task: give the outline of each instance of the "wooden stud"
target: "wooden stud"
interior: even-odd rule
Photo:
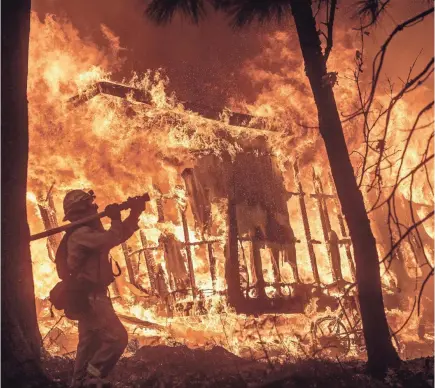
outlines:
[[[296,183],[297,183],[299,192],[297,194],[299,197],[299,201],[303,223],[306,237],[307,245],[309,253],[311,265],[315,282],[318,286],[321,284],[318,270],[316,258],[313,246],[313,241],[311,235],[309,223],[305,201],[305,196],[299,176],[299,172],[296,162],[293,166]]]
[[[180,212],[183,226],[183,229],[185,241],[185,246],[187,257],[189,271],[190,283],[191,283],[193,299],[197,298],[196,297],[196,289],[195,276],[193,267],[193,263],[191,254],[191,250],[189,242],[189,232],[188,228],[186,215],[185,210],[180,208]]]

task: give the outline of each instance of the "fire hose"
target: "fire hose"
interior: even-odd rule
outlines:
[[[87,223],[106,216],[106,210],[98,213],[81,219],[68,224],[53,228],[40,233],[35,234],[30,236],[30,241],[33,241],[56,234]],[[143,201],[144,204],[149,201],[150,201],[150,197],[148,193],[142,194],[144,195],[129,198],[125,201],[117,205],[120,211],[129,209],[138,201]]]

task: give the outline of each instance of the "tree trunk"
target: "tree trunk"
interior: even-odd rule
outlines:
[[[18,387],[49,386],[41,367],[40,360],[41,337],[38,329],[35,302],[34,288],[29,241],[30,236],[27,222],[26,201],[28,146],[27,74],[31,0],[15,0],[3,4],[2,51],[2,179],[3,186],[2,195],[2,255],[1,260],[2,280],[2,383],[8,387]]]
[[[318,115],[320,132],[324,141],[333,177],[339,198],[349,229],[353,245],[356,265],[356,277],[364,335],[366,343],[369,369],[375,374],[383,374],[388,367],[397,365],[400,360],[390,338],[388,325],[385,314],[382,293],[378,255],[375,241],[365,207],[362,195],[357,185],[347,148],[340,119],[331,85],[325,80],[327,72],[325,61],[323,56],[314,18],[309,0],[291,0],[291,7],[296,26],[305,65],[305,70],[312,89],[318,111]]]

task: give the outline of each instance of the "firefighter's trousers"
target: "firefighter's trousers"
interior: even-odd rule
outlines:
[[[128,335],[126,330],[120,321],[115,312],[110,299],[105,293],[92,293],[89,297],[91,310],[78,319],[79,340],[74,371],[74,380],[79,381],[84,379],[86,375],[92,375],[98,377],[105,378],[112,370],[126,348],[128,341]]]

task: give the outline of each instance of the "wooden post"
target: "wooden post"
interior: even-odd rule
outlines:
[[[135,280],[134,273],[132,265],[130,256],[129,255],[129,248],[127,244],[125,242],[121,244],[124,255],[126,265],[130,282],[131,284],[136,286],[136,282]]]
[[[233,169],[230,172],[230,178],[228,186],[228,243],[226,249],[226,255],[225,276],[227,284],[228,296],[228,303],[237,309],[240,307],[243,302],[243,296],[240,285],[240,274],[238,252],[238,231],[237,218],[235,194],[235,185],[234,168],[232,165],[230,160],[228,160],[228,168]]]
[[[213,252],[212,243],[207,243],[208,257],[209,258],[210,272],[212,283],[213,293],[215,293],[216,289],[216,259],[214,256]]]
[[[156,283],[156,267],[154,259],[150,251],[145,249],[143,252],[145,259],[148,275],[150,282],[151,289],[152,291],[156,291],[157,290]],[[140,229],[140,236],[143,248],[147,248],[148,244],[146,236],[144,231]]]
[[[212,283],[213,295],[216,291],[216,258],[214,257],[213,250],[212,242],[211,240],[207,242],[207,248],[209,263],[210,268],[210,272]],[[208,237],[210,236],[211,222],[211,216],[210,219],[208,223],[206,228]],[[211,211],[210,209],[210,213],[211,215]],[[207,193],[208,195],[208,190]]]
[[[329,195],[324,193],[323,186],[320,177],[315,174],[314,170],[313,169],[313,173],[315,184],[317,184],[317,188],[320,200],[322,204],[323,208],[323,213],[327,230],[330,231],[331,229],[331,224],[330,220],[327,206],[326,199],[333,199],[333,195]]]
[[[279,261],[280,251],[282,251],[284,255],[284,249],[279,249],[275,247],[271,248],[269,248],[270,253],[274,278],[275,286],[276,291],[278,296],[282,296],[280,282],[281,284],[281,278]]]
[[[193,299],[197,298],[196,297],[196,289],[195,276],[193,267],[193,263],[191,253],[191,248],[189,243],[190,241],[189,237],[189,233],[186,216],[186,210],[180,207],[180,211],[183,227],[185,242],[185,246],[187,257],[189,271],[190,283],[191,283]]]
[[[243,296],[247,297],[249,296],[248,291],[249,293],[250,282],[248,264],[246,257],[245,251],[243,245],[243,241],[241,238],[239,239],[241,251],[242,253],[243,263],[241,266],[239,263],[239,271],[240,281],[243,285],[243,281],[247,282],[246,283],[246,288],[245,295]]]
[[[156,202],[158,215],[158,222],[164,222],[165,218],[164,216],[163,199],[163,195],[160,189],[157,185],[153,185],[154,188],[157,194],[156,198]]]
[[[299,171],[296,162],[293,166],[294,168],[294,172],[296,183],[297,183],[299,192],[297,193],[299,196],[299,201],[303,223],[306,237],[307,245],[309,253],[314,279],[316,284],[320,286],[320,279],[318,271],[317,263],[312,240],[309,224],[305,201],[305,194],[303,191],[302,185],[300,181],[299,175]]]
[[[348,238],[348,236],[345,225],[343,216],[341,210],[341,206],[339,202],[337,193],[336,192],[335,185],[332,182],[331,187],[332,187],[334,191],[334,195],[333,197],[337,210],[337,216],[339,223],[341,233],[344,239]],[[353,279],[354,281],[356,278],[356,273],[355,264],[352,255],[350,247],[350,244],[345,244],[346,254]],[[330,173],[329,174],[330,181],[333,182],[333,179]]]
[[[260,232],[259,228],[256,228],[253,236],[252,237],[252,257],[254,265],[254,269],[256,277],[257,282],[256,283],[257,294],[260,299],[266,299],[265,286],[265,280],[264,282],[262,263],[261,257],[260,248],[262,244],[261,239]]]
[[[322,229],[323,234],[324,238],[324,242],[327,247],[328,256],[330,265],[332,270],[333,280],[335,282],[342,279],[341,272],[341,267],[334,265],[332,258],[331,251],[329,235],[331,230],[330,221],[327,213],[325,197],[324,192],[322,194],[319,180],[313,168],[313,182],[315,190],[315,194],[311,194],[310,196],[317,200]]]

